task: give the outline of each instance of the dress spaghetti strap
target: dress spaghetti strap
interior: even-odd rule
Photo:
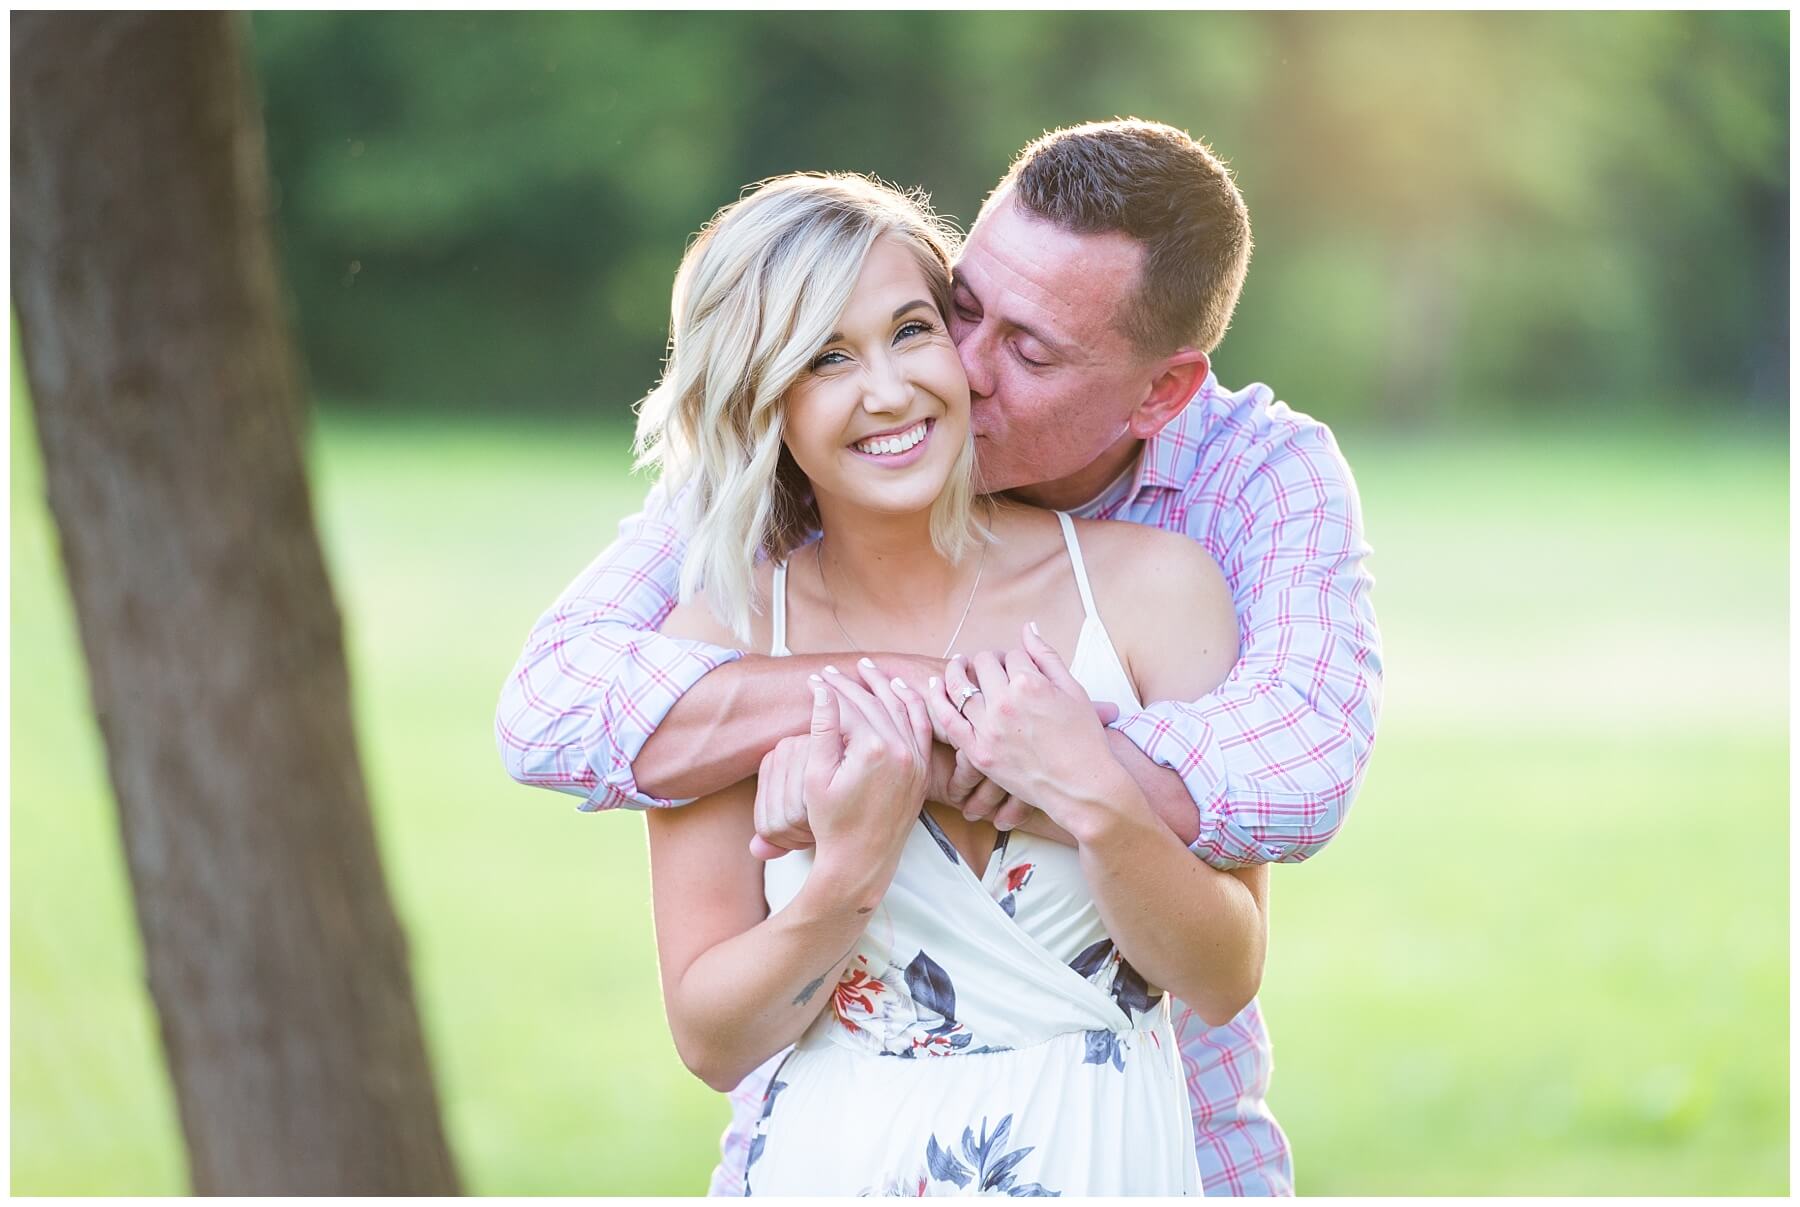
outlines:
[[[1098,621],[1098,613],[1091,591],[1087,573],[1072,520],[1066,512],[1056,511],[1073,567],[1086,618]]]
[[[772,638],[770,654],[777,656],[786,656],[789,652],[786,643],[786,587],[787,565],[785,559],[774,566],[771,590],[772,594]]]

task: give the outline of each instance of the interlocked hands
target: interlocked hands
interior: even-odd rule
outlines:
[[[898,678],[886,682],[867,658],[858,665],[862,685],[830,666],[822,676],[812,676],[813,716],[808,735],[783,739],[760,763],[755,808],[757,832],[750,849],[760,858],[772,858],[810,844],[823,855],[879,860],[897,852],[925,800],[933,743],[932,728],[923,696]]]
[[[868,658],[858,663],[860,684],[832,668],[816,678],[812,732],[783,740],[763,761],[759,774],[752,853],[765,860],[824,841],[827,833],[841,844],[885,849],[886,842],[902,841],[923,800],[940,800],[973,821],[988,820],[1002,831],[1018,827],[1036,806],[1058,822],[1059,792],[1111,758],[1102,726],[1118,715],[1114,705],[1093,703],[1053,648],[1029,625],[1022,631],[1022,648],[1001,655],[987,652],[952,659],[943,680],[931,679],[922,693],[899,679],[884,680]]]
[[[1022,648],[1000,655],[983,651],[970,659],[952,658],[943,680],[929,680],[925,696],[936,739],[949,745],[987,780],[986,797],[1003,792],[1005,799],[990,817],[997,828],[1013,829],[1033,806],[1067,830],[1070,820],[1061,807],[1072,786],[1082,783],[1096,768],[1114,766],[1102,723],[1118,714],[1111,704],[1096,705],[1033,624],[1022,631]],[[965,808],[965,816],[975,819],[981,816]]]

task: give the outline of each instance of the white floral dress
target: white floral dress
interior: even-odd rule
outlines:
[[[745,1194],[924,1195],[1200,1195],[1188,1096],[1165,994],[1154,995],[1108,939],[1072,848],[1020,832],[1003,835],[985,870],[973,871],[926,813],[906,842],[896,875],[825,1009],[776,1069],[764,1098],[746,1164]],[[1060,517],[1087,615],[1070,669],[1094,698],[1136,710],[1134,691],[1095,609],[1072,524]],[[803,850],[768,863],[764,889],[772,913],[796,896],[812,863]],[[785,567],[774,582],[775,654],[785,654]]]

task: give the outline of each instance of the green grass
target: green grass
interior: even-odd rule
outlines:
[[[1784,1194],[1787,1188],[1786,458],[1781,434],[1606,433],[1562,427],[1432,438],[1342,436],[1364,493],[1389,683],[1376,758],[1347,830],[1319,860],[1278,871],[1264,1004],[1277,1050],[1273,1105],[1294,1140],[1300,1189],[1311,1194]],[[641,818],[574,813],[574,799],[514,786],[501,772],[490,729],[497,690],[536,615],[603,544],[639,495],[617,428],[333,417],[314,439],[316,502],[350,646],[358,724],[389,879],[412,944],[417,984],[453,1144],[468,1189],[481,1194],[699,1194],[727,1114],[721,1099],[683,1072],[664,1029],[656,985]],[[15,402],[13,435],[12,1188],[16,1194],[183,1193],[185,1163],[144,976],[116,823],[28,425]]]

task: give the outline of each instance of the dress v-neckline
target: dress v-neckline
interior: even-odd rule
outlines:
[[[943,830],[941,825],[922,807],[919,817],[922,822],[926,822],[934,839],[947,851],[955,854],[957,862],[985,887],[996,860],[1003,858],[1011,837],[1011,831],[998,831],[995,843],[989,852],[981,872],[977,874],[971,864],[963,858],[962,852]]]
[[[1011,832],[997,832],[997,838],[979,875],[964,858],[961,851],[942,829],[940,824],[922,807],[918,820],[925,824],[932,837],[946,854],[954,855],[956,864],[985,889],[988,880],[997,859],[1002,859],[1009,845]]]
[[[954,874],[981,899],[1018,943],[1057,970],[1056,974],[1084,993],[1101,1002],[1129,1026],[1132,1019],[1109,994],[1091,982],[1046,948],[1011,915],[1006,912],[988,890],[985,873],[990,872],[1003,845],[997,845],[982,878],[978,879],[936,822],[921,808],[919,819],[931,840],[943,854],[949,855],[954,866]]]

